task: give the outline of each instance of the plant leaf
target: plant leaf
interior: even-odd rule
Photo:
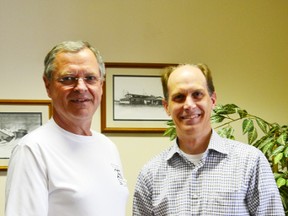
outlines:
[[[287,137],[287,132],[284,132],[277,138],[277,142],[282,145],[285,145]]]
[[[262,142],[263,143],[267,138],[268,137],[270,137],[266,135],[267,136],[264,136],[259,139],[254,143],[252,143],[252,145],[258,148],[259,144],[260,146]]]
[[[245,110],[240,109],[236,112],[238,113],[240,118],[242,119],[246,117],[248,114],[249,113]]]
[[[216,105],[214,109],[213,110],[214,113],[217,114],[223,114],[223,112],[224,106],[222,105]]]
[[[174,134],[173,132],[170,136],[170,141],[174,140],[174,138],[175,140],[177,136],[176,131],[175,129]]]
[[[243,134],[247,134],[245,133],[252,131],[254,127],[254,125],[253,120],[249,119],[245,119],[242,124],[242,128]]]
[[[230,109],[234,109],[239,108],[236,104],[226,104],[225,108],[226,107]]]
[[[287,146],[283,152],[285,158],[288,158],[288,148]]]
[[[224,105],[216,105],[216,106],[213,111],[215,111],[213,112],[219,115],[227,115],[236,113],[239,108],[237,105],[233,104],[226,104]]]
[[[267,144],[263,147],[262,151],[265,155],[267,151],[271,149],[274,145],[274,142],[271,142]]]
[[[210,119],[211,119],[211,122],[214,123],[218,123],[222,122],[225,118],[226,117],[221,115],[215,114],[213,114]]]
[[[248,131],[248,143],[251,144],[257,139],[258,135],[257,131],[255,127],[253,127],[252,131]]]
[[[265,139],[260,145],[259,143],[258,149],[260,149],[260,150],[265,146],[270,143],[275,143],[273,141],[273,137],[267,137],[267,139]]]
[[[226,128],[222,128],[217,131],[217,132],[219,135],[220,136],[224,138],[228,138],[227,135],[227,133]]]
[[[283,153],[282,152],[277,155],[276,156],[274,159],[274,164],[278,164],[278,162],[280,162],[283,157]]]
[[[268,126],[266,122],[259,118],[256,118],[256,121],[260,129],[266,134],[267,134],[268,130]]]
[[[279,188],[286,184],[286,180],[284,178],[280,177],[281,178],[278,178],[276,182],[278,187]]]
[[[273,173],[275,180],[279,179],[278,178],[283,176],[283,174],[279,173]]]
[[[229,125],[227,126],[222,128],[217,131],[218,134],[222,137],[230,139],[235,139],[234,135],[233,137],[234,129]]]
[[[227,115],[229,114],[233,114],[236,113],[239,108],[237,105],[233,104],[226,104],[228,105],[224,107],[224,110]]]
[[[169,126],[174,126],[174,124],[173,120],[168,120],[166,124]]]
[[[275,134],[278,130],[279,132],[280,126],[278,123],[274,123],[270,125],[271,127],[269,132],[272,133],[274,133]]]
[[[164,136],[170,136],[173,132],[175,129],[174,127],[170,127],[166,129],[163,135]]]
[[[274,149],[271,155],[272,156],[274,156],[281,152],[282,154],[283,152],[283,151],[285,147],[286,146],[279,146],[275,149]]]

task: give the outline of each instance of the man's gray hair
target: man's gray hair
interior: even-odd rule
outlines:
[[[53,48],[46,56],[44,62],[44,76],[50,80],[52,78],[52,74],[55,70],[55,58],[58,53],[67,53],[71,52],[72,53],[76,53],[86,48],[90,49],[94,54],[96,58],[99,65],[100,75],[103,80],[105,77],[105,65],[101,55],[99,51],[90,45],[88,42],[84,41],[64,41],[54,47]]]

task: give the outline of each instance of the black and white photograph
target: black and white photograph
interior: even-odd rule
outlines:
[[[159,63],[134,63],[106,62],[106,76],[103,88],[103,93],[101,105],[101,132],[117,133],[128,132],[134,132],[163,133],[167,127],[167,121],[171,119],[166,113],[162,103],[163,94],[161,80],[161,75],[166,67],[175,66],[177,64]]]
[[[13,149],[19,140],[20,139],[25,135],[38,127],[42,125],[42,114],[41,112],[35,113],[21,113],[0,112],[0,158],[3,159],[7,159],[10,157],[12,149]]]
[[[159,76],[138,76],[118,75],[114,75],[113,78],[113,98],[114,102],[113,115],[113,119],[116,121],[131,121],[135,120],[139,121],[148,120],[152,121],[167,120],[169,119],[162,105],[163,93],[162,94],[161,77]]]
[[[7,170],[8,165],[12,150],[16,145],[20,139],[24,136],[37,128],[49,120],[52,115],[52,104],[50,100],[32,100],[2,99],[0,102],[0,170]]]

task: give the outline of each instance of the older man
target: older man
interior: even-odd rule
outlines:
[[[102,89],[105,73],[104,63],[98,51],[87,42],[79,41],[66,41],[55,46],[48,54],[45,59],[45,68],[43,78],[48,96],[52,99],[53,107],[53,118],[39,128],[25,136],[18,144],[14,150],[11,157],[8,172],[6,192],[6,216],[104,216],[124,216],[128,193],[126,182],[123,176],[120,158],[116,147],[107,137],[91,129],[92,118],[101,101]]]

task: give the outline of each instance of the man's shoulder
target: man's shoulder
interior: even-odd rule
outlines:
[[[242,141],[234,140],[220,137],[216,132],[214,133],[210,143],[210,147],[209,147],[212,152],[216,152],[224,156],[225,155],[229,157],[230,159],[241,160],[246,160],[251,162],[259,159],[265,157],[264,155],[259,149],[252,145],[246,143]]]
[[[241,141],[234,140],[228,139],[224,139],[227,141],[225,141],[228,147],[230,147],[232,149],[240,151],[244,151],[244,150],[250,152],[259,153],[260,150],[254,146]],[[243,153],[245,152],[241,152]]]
[[[172,147],[170,147],[162,151],[154,156],[149,160],[144,165],[142,168],[142,173],[145,172],[154,172],[160,169],[165,169],[166,165],[167,165],[168,155],[171,150]]]
[[[245,158],[250,161],[258,160],[259,158],[263,158],[265,157],[262,151],[257,148],[254,146],[240,141],[227,139],[224,139],[224,143],[229,153],[230,157],[232,157],[240,159],[240,158],[244,159]]]

